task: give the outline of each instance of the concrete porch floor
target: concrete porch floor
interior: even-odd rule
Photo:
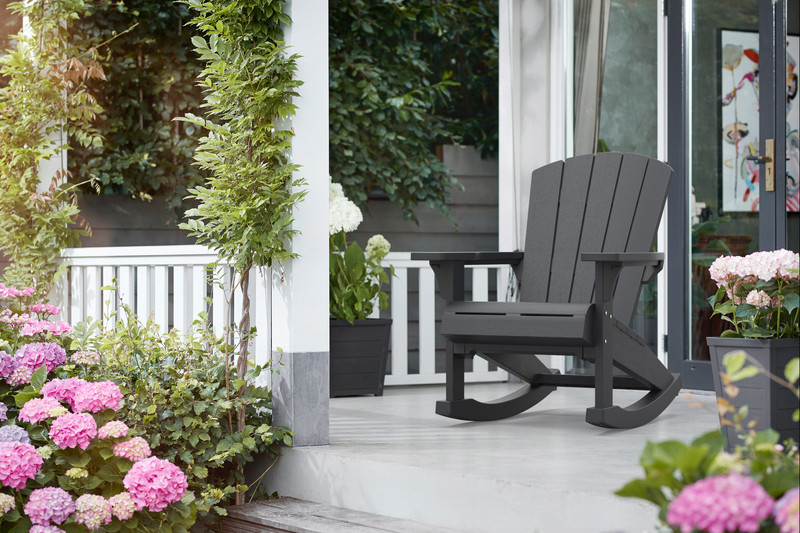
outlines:
[[[359,397],[331,399],[331,445],[287,449],[269,474],[268,489],[286,496],[467,532],[633,532],[656,531],[657,513],[654,505],[613,495],[626,481],[642,474],[637,460],[647,440],[677,439],[687,441],[718,426],[714,397],[705,393],[681,394],[659,418],[644,427],[628,430],[606,430],[585,423],[585,408],[593,404],[593,389],[559,389],[534,408],[513,418],[494,422],[460,422],[434,414],[434,402],[444,396],[444,386],[387,388],[383,397]],[[519,384],[468,384],[468,396],[488,400],[512,392]],[[633,402],[643,393],[630,391],[615,391],[615,399],[621,406]]]

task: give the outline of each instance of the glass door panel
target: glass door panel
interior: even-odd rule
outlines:
[[[758,163],[746,158],[759,153],[758,0],[729,0],[722,9],[718,0],[694,0],[691,4],[691,30],[688,63],[689,100],[688,113],[688,161],[690,192],[690,259],[690,343],[688,359],[695,361],[707,361],[709,357],[705,337],[719,336],[728,325],[718,317],[714,317],[706,299],[717,291],[708,274],[708,266],[720,254],[744,255],[759,248]]]

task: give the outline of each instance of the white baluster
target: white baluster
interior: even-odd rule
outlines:
[[[165,333],[168,331],[169,295],[169,284],[168,267],[163,265],[153,267],[153,303],[152,301],[154,319],[161,333]]]
[[[395,275],[391,282],[391,303],[392,329],[391,333],[392,353],[392,376],[404,376],[408,374],[408,314],[407,310],[408,280],[408,273],[406,267],[395,268]]]
[[[419,268],[419,341],[420,375],[431,375],[435,374],[435,282],[433,270],[426,265]]]
[[[102,291],[101,296],[103,311],[103,321],[105,329],[113,329],[115,324],[116,318],[115,314],[117,310],[118,290],[111,291]],[[111,266],[102,266],[102,286],[107,287],[116,286],[115,273],[115,267]]]

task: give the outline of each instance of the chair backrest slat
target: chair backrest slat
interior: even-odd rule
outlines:
[[[592,252],[603,251],[611,212],[610,207],[613,203],[622,161],[622,154],[613,153],[601,158],[595,158],[589,194],[586,209],[584,225],[580,248],[581,252]],[[594,283],[594,264],[582,261],[577,257],[570,302],[588,302],[592,300]]]
[[[651,249],[666,198],[667,189],[672,169],[661,162],[636,154],[605,153],[575,157],[543,167],[533,172],[521,293],[521,301],[562,302],[592,302],[594,289],[594,265],[580,260],[580,253],[597,251],[618,252],[645,252]],[[615,313],[622,322],[630,323],[639,293],[643,268],[626,268],[620,278],[615,296]]]
[[[573,157],[565,161],[559,206],[558,217],[555,228],[555,234],[548,296],[546,300],[556,302],[569,302],[574,273],[578,256],[586,209],[587,197],[590,187],[594,157]]]
[[[558,161],[536,170],[536,180],[532,182],[531,186],[526,239],[526,252],[530,249],[536,251],[530,254],[526,254],[525,267],[523,271],[522,289],[521,298],[526,301],[546,301],[550,282],[550,270],[555,234],[554,230],[558,212],[561,180],[564,167],[564,161]]]

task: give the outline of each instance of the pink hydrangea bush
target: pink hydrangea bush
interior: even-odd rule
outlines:
[[[24,488],[29,479],[34,479],[41,469],[43,464],[43,460],[34,447],[30,444],[15,442],[0,442],[0,483],[4,486],[18,490]]]
[[[798,313],[793,313],[795,304],[789,303],[800,291],[800,254],[785,250],[756,252],[746,256],[723,256],[716,259],[709,268],[709,275],[717,283],[718,292],[709,300],[716,314],[726,316],[734,325],[737,336],[765,338],[776,337],[795,337],[800,335],[798,327]],[[737,312],[743,306],[747,307],[747,313]]]
[[[67,413],[55,419],[50,428],[49,435],[53,442],[62,449],[78,447],[85,451],[92,440],[97,434],[97,426],[94,417],[88,413]]]
[[[168,505],[182,500],[188,486],[188,481],[185,474],[176,466],[168,461],[153,457],[136,462],[124,478],[123,484],[130,494],[132,499],[138,511],[146,507],[153,512],[163,511]]]
[[[75,510],[75,504],[71,495],[66,491],[58,487],[48,487],[32,491],[24,508],[24,512],[29,518],[33,524],[48,525],[52,522],[59,524],[63,523]]]
[[[728,531],[757,532],[761,529],[762,522],[770,517],[774,506],[774,501],[760,484],[749,477],[736,473],[705,478],[685,487],[670,503],[667,514],[667,523],[674,527],[679,527],[682,533],[691,533],[696,530],[711,533],[724,533]]]

